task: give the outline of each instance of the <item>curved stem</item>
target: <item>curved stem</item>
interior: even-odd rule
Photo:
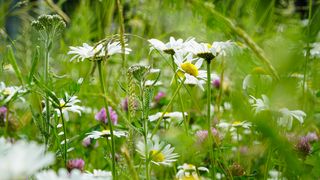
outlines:
[[[181,109],[182,113],[183,120],[184,124],[185,131],[188,136],[188,125],[187,118],[185,116],[184,106],[183,101],[181,97],[180,91],[178,91],[178,96]],[[176,73],[176,66],[174,60],[173,55],[171,55],[172,63],[174,74],[175,84],[179,83],[178,82],[177,76]]]
[[[103,98],[105,106],[107,116],[108,120],[109,130],[110,128],[111,144],[112,162],[112,176],[114,180],[118,179],[117,178],[116,169],[115,150],[115,145],[114,138],[113,127],[112,122],[110,117],[108,101],[107,102],[106,98]],[[106,91],[104,83],[102,67],[101,66],[102,60],[97,61],[98,65],[99,77],[101,89],[105,97],[107,97],[106,95]]]
[[[166,107],[161,116],[157,122],[157,123],[153,131],[152,130],[151,138],[153,137],[160,125],[161,121],[162,121],[164,116],[168,110],[174,99],[176,95],[177,95],[183,84],[186,79],[185,77],[180,83],[173,95],[173,96]]]

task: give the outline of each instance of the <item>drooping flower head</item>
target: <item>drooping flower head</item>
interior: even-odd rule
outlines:
[[[103,108],[95,115],[95,119],[98,121],[102,122],[106,124],[108,123],[108,119],[107,115],[106,110],[107,109]],[[118,122],[118,116],[116,112],[111,108],[113,107],[108,107],[108,109],[110,116],[112,124],[116,125]]]

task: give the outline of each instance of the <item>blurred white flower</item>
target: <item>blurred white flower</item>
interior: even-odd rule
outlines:
[[[174,56],[174,61],[177,65],[178,67],[177,74],[179,77],[186,78],[185,81],[186,84],[195,84],[199,86],[203,91],[204,89],[202,85],[201,80],[206,80],[206,71],[204,70],[199,70],[203,62],[203,60],[201,59],[193,59],[191,54],[184,55],[183,53],[176,53]],[[194,63],[193,65],[193,61],[197,61]]]
[[[183,116],[182,112],[168,112],[164,114],[163,119],[169,122],[172,120],[170,119],[175,119],[179,121],[183,120]],[[157,120],[162,116],[163,112],[159,112],[157,113],[149,116],[149,121],[151,121],[152,122]],[[185,111],[184,115],[187,116],[187,114]]]
[[[98,139],[104,137],[108,137],[109,140],[111,134],[110,130],[103,130],[101,131],[93,131],[89,133],[86,134],[89,135],[85,138]],[[119,131],[113,130],[113,135],[119,138],[122,137],[127,137],[127,132],[125,131]]]
[[[225,41],[227,42],[213,42],[211,49],[212,53],[216,55],[226,56],[228,52],[231,52],[231,49],[234,47],[235,43],[230,41]]]
[[[76,169],[72,170],[70,173],[65,169],[59,169],[58,173],[52,170],[48,170],[37,173],[35,177],[36,177],[37,180],[107,180],[112,179],[112,176],[110,172],[109,173],[105,171],[99,170],[94,170],[94,172],[92,173],[82,173],[80,170]]]
[[[283,177],[281,172],[277,170],[273,169],[268,172],[268,173],[270,177],[266,180],[285,180],[288,178]]]
[[[164,142],[160,142],[158,137],[154,136],[152,139],[148,138],[147,143],[148,158],[147,156],[146,158],[146,152],[145,148],[146,148],[144,141],[140,140],[137,144],[137,152],[141,155],[142,159],[148,159],[153,163],[157,165],[166,165],[170,166],[172,162],[175,162],[179,156],[178,154],[173,152],[175,148],[173,147],[169,144],[166,145]]]
[[[193,179],[201,179],[198,175],[197,170],[200,171],[210,172],[209,171],[206,167],[197,167],[191,164],[184,163],[182,166],[178,166],[178,171],[176,175],[176,177],[178,180]]]
[[[255,111],[256,114],[266,110],[269,110],[270,109],[269,100],[267,96],[266,95],[262,95],[262,98],[260,99],[250,95],[250,97],[251,97],[253,101],[251,102],[250,102],[252,106]]]
[[[5,104],[12,100],[14,98],[26,92],[26,91],[23,87],[19,86],[6,86],[4,82],[0,82],[0,102],[3,104]]]
[[[28,143],[24,141],[20,140],[13,144],[6,142],[5,138],[0,138],[0,180],[17,179],[27,179],[27,177],[32,175],[41,169],[53,163],[54,161],[54,157],[53,153],[45,153],[45,146],[39,145],[34,142],[30,142]]]
[[[289,130],[293,127],[292,126],[293,119],[297,119],[301,124],[304,122],[304,119],[306,116],[305,112],[304,112],[300,110],[290,110],[286,108],[283,108],[278,111],[282,114],[282,117],[279,118],[278,123],[281,126],[287,127]]]
[[[311,44],[310,56],[313,58],[320,58],[320,42],[316,42]]]

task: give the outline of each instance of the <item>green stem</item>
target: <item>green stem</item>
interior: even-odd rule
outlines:
[[[117,0],[116,3],[117,3],[119,19],[120,29],[119,27],[120,31],[120,39],[122,54],[121,52],[122,62],[122,66],[125,70],[127,69],[127,65],[125,57],[125,46],[124,33],[125,31],[124,24],[123,11],[122,7],[121,0]]]
[[[307,36],[307,46],[306,59],[304,67],[303,85],[302,90],[303,88],[303,109],[305,109],[306,104],[307,100],[306,91],[307,73],[308,69],[308,63],[310,59],[310,27],[311,23],[312,9],[312,0],[309,0],[309,10],[308,19]]]
[[[3,136],[7,137],[8,136],[8,132],[9,120],[9,102],[6,107],[7,109],[5,120],[5,135]]]
[[[48,137],[50,133],[50,125],[49,127],[50,121],[50,109],[49,96],[46,92],[45,99],[46,114],[45,133],[46,131],[45,138],[45,149],[48,150]],[[48,85],[49,77],[49,40],[47,39],[45,43],[45,59],[44,76],[44,81],[46,86],[49,87]]]
[[[186,134],[188,135],[188,125],[187,118],[185,116],[184,106],[183,101],[181,97],[180,91],[178,91],[178,96],[181,109],[183,118],[184,126]],[[176,66],[175,64],[173,55],[171,55],[172,64],[174,72],[175,85],[176,84],[178,83],[178,81],[176,73]]]
[[[157,122],[157,123],[153,131],[152,130],[151,139],[154,136],[157,131],[158,127],[159,129],[160,124],[163,119],[164,116],[168,110],[174,99],[176,95],[177,95],[183,84],[186,79],[187,78],[184,78],[179,85],[173,95],[173,96],[166,107],[161,116]]]
[[[112,176],[114,180],[118,179],[117,178],[116,169],[115,150],[115,145],[114,138],[113,127],[112,122],[110,117],[108,101],[107,102],[106,98],[103,98],[105,106],[107,116],[108,120],[109,130],[110,128],[111,144],[112,162]],[[106,95],[106,91],[104,83],[102,67],[101,66],[102,60],[97,61],[98,65],[99,77],[101,89],[105,97],[107,97]]]
[[[217,110],[217,112],[216,116],[219,122],[220,119],[220,108],[222,97],[223,88],[224,76],[224,58],[222,57],[221,69],[220,80],[219,94],[218,94],[216,106]]]
[[[206,87],[207,93],[207,125],[209,144],[210,148],[209,150],[210,154],[211,168],[211,175],[213,180],[215,177],[214,159],[214,152],[212,135],[211,126],[211,60],[207,61],[207,80],[206,84],[207,88]]]
[[[66,128],[65,121],[63,115],[62,110],[63,109],[59,108],[60,113],[63,127],[64,137],[64,159],[65,167],[67,167],[67,143],[66,132]]]

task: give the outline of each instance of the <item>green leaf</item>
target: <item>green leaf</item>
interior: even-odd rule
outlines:
[[[15,73],[19,80],[21,84],[25,84],[23,83],[23,79],[21,73],[21,72],[17,64],[16,59],[14,55],[14,54],[13,50],[11,46],[7,46],[7,57],[15,72]]]

